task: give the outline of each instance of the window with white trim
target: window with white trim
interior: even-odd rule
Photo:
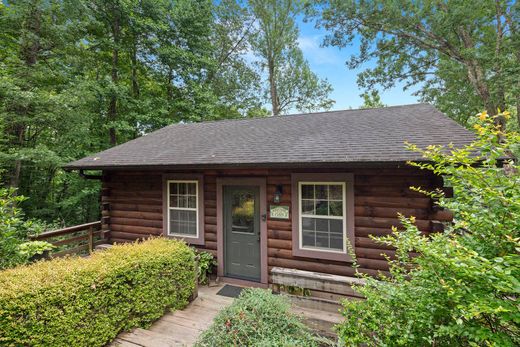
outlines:
[[[198,212],[198,206],[199,202],[198,195],[198,181],[194,180],[168,180],[168,235],[197,238],[199,234]]]
[[[345,243],[347,226],[346,223],[346,186],[345,182],[298,182],[299,208],[299,234],[300,249],[315,250],[342,253],[346,253]]]

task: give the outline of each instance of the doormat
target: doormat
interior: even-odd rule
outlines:
[[[216,294],[219,295],[227,297],[236,298],[238,297],[244,288],[242,287],[235,286],[226,284],[224,287],[219,290]]]

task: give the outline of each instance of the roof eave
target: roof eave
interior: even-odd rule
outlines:
[[[367,168],[390,167],[410,167],[407,163],[410,160],[397,160],[393,161],[363,161],[341,162],[295,162],[253,163],[201,164],[173,164],[151,165],[66,165],[62,167],[65,171],[84,170],[108,170],[112,171],[119,170],[162,170],[215,169],[239,169],[262,168]],[[421,162],[428,162],[420,159],[412,159],[412,161]]]

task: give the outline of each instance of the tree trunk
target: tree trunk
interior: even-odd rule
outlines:
[[[278,116],[280,113],[280,108],[277,89],[275,71],[274,64],[275,64],[272,58],[270,58],[268,62],[269,83],[270,85],[270,94],[272,106],[272,112],[273,116]]]
[[[133,45],[131,61],[132,65],[132,93],[134,98],[138,99],[140,95],[140,91],[138,82],[137,69],[138,69],[137,62],[137,50],[138,42],[137,36],[134,36],[134,40]]]
[[[469,80],[481,98],[487,111],[490,116],[496,116],[498,112],[498,105],[492,100],[490,91],[486,82],[483,70],[476,59],[472,58],[465,58],[464,63],[466,67]],[[459,27],[459,35],[466,49],[474,49],[474,44],[470,35],[465,28]],[[495,124],[503,131],[505,131],[506,121],[502,115],[494,118]]]
[[[118,82],[118,67],[119,55],[120,33],[120,20],[118,10],[114,8],[114,14],[112,26],[113,43],[112,58],[112,65],[111,78],[114,88],[117,88]],[[112,91],[112,95],[110,100],[108,112],[108,119],[111,124],[109,128],[109,134],[110,144],[113,146],[117,145],[117,137],[115,125],[113,124],[117,119],[117,89],[116,91]]]
[[[9,182],[9,187],[12,188],[18,188],[20,183],[21,169],[22,163],[21,159],[15,159]],[[22,147],[23,143],[24,132],[24,128],[20,126],[18,130],[17,128],[18,133],[17,138],[19,148],[20,147]]]
[[[140,93],[138,78],[137,74],[138,74],[137,54],[138,46],[138,36],[134,32],[133,39],[133,43],[131,59],[131,67],[132,89],[132,95],[135,100],[139,99]],[[139,127],[138,120],[133,120],[135,121],[133,139],[137,138],[139,135],[138,131]]]

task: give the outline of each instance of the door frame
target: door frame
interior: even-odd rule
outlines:
[[[217,185],[216,198],[217,222],[217,273],[220,278],[224,276],[224,245],[223,196],[223,186],[258,186],[260,189],[259,203],[260,201],[260,284],[268,285],[267,243],[267,206],[266,177],[217,177],[216,181]],[[245,285],[251,281],[239,280],[235,280],[238,283],[243,281]],[[259,282],[250,282],[254,284]],[[265,215],[265,221],[263,217]]]

